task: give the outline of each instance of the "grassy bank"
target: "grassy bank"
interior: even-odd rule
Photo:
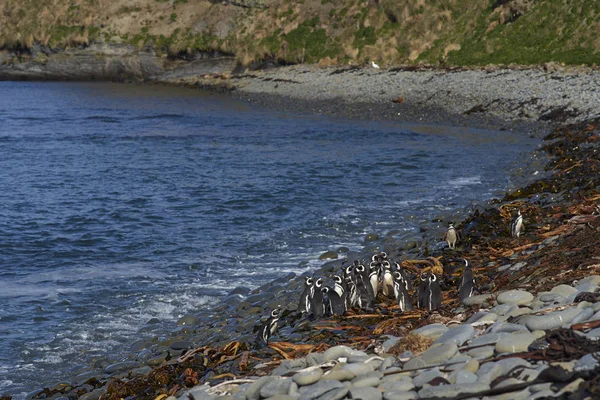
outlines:
[[[353,0],[238,0],[222,2],[202,0],[57,0],[51,3],[43,0],[6,0],[0,3],[0,49],[31,49],[36,43],[51,49],[62,49],[98,43],[120,43],[153,48],[160,54],[167,56],[189,56],[199,52],[220,52],[234,55],[244,64],[273,59],[283,63],[359,64],[374,60],[384,66],[422,63],[436,65],[539,64],[553,61],[568,64],[600,64],[600,3],[581,0],[425,0],[410,1],[380,0],[365,1]]]

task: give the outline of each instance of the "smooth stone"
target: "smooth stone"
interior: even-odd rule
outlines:
[[[341,382],[332,380],[322,380],[314,384],[305,386],[299,388],[299,394],[300,392],[299,400],[310,400],[315,399],[328,392],[331,391],[342,388],[346,389],[344,395],[347,393],[347,389]]]
[[[395,391],[399,392],[403,392],[410,391],[414,390],[415,386],[411,378],[407,377],[403,377],[403,379],[396,381],[389,381],[381,383],[378,388],[383,392]]]
[[[193,343],[192,343],[188,341],[176,341],[172,343],[171,342],[170,348],[174,350],[185,350],[190,349],[194,346]]]
[[[467,371],[463,370],[459,370],[457,371],[453,371],[449,376],[449,380],[451,383],[458,384],[464,384],[473,383],[478,381],[478,379],[477,375],[472,372]]]
[[[586,284],[591,284],[600,285],[600,275],[591,275],[589,276],[584,278],[579,281],[579,284],[588,283]]]
[[[415,330],[411,331],[411,333],[430,338],[434,340],[438,338],[444,334],[449,329],[446,325],[439,323],[433,323],[435,324],[426,325],[422,327]]]
[[[352,383],[352,387],[375,387],[379,386],[381,382],[381,378],[384,374],[380,373],[379,372],[380,376],[368,374],[358,376],[350,383]]]
[[[492,300],[496,297],[492,294],[483,294],[481,295],[477,295],[469,297],[463,300],[463,304],[468,307],[473,306],[480,306],[492,299]]]
[[[177,326],[196,325],[199,321],[200,320],[197,316],[193,315],[184,315],[183,317],[179,318],[176,324]]]
[[[583,308],[580,313],[573,318],[570,322],[571,325],[578,324],[582,322],[586,321],[594,315],[594,310],[591,308]]]
[[[600,328],[595,328],[586,333],[585,336],[586,337],[589,339],[594,340],[600,340]]]
[[[296,400],[297,398],[297,396],[285,394],[277,394],[279,395],[272,396],[267,399],[269,400]],[[235,400],[235,396],[234,399]]]
[[[422,371],[415,376],[412,381],[415,387],[421,387],[425,384],[429,383],[434,379],[439,377],[446,378],[446,374],[442,373],[438,367]]]
[[[581,283],[574,288],[580,292],[588,292],[595,293],[596,291],[599,287],[597,284],[594,284],[588,282],[582,283]]]
[[[499,353],[508,353],[523,352],[527,351],[529,346],[536,338],[533,334],[529,333],[514,333],[506,337],[501,338],[496,344],[495,351]]]
[[[557,397],[557,393],[549,389],[550,390],[545,390],[537,392],[536,393],[529,396],[527,400],[533,400],[542,399],[546,400],[547,399],[552,399]]]
[[[535,330],[549,330],[557,328],[569,323],[574,318],[582,311],[574,307],[561,311],[551,312],[545,315],[539,316],[532,315],[527,317],[525,324],[528,329],[532,331]]]
[[[448,360],[454,356],[458,351],[458,346],[454,342],[450,342],[434,347],[430,347],[428,350],[421,354],[421,359],[429,365],[436,364]]]
[[[524,383],[522,380],[510,377],[504,380],[503,380],[493,387],[496,388],[501,388]]]
[[[265,383],[260,389],[260,396],[264,398],[268,398],[277,395],[281,395],[288,394],[289,389],[292,382],[290,378],[279,378],[281,379],[272,380]]]
[[[490,311],[498,315],[499,316],[503,316],[505,315],[513,309],[519,307],[513,304],[501,304],[492,308]]]
[[[98,388],[100,389],[95,389],[92,391],[88,393],[86,393],[79,397],[79,399],[86,400],[98,400],[104,393],[105,395],[105,390]]]
[[[518,332],[530,332],[525,326],[518,324],[505,322],[501,322],[493,325],[489,329],[490,333],[494,333],[499,334],[504,333],[508,334]]]
[[[509,312],[506,316],[506,317],[510,318],[511,317],[518,317],[524,315],[530,314],[534,311],[529,307],[517,307]]]
[[[246,389],[245,393],[248,400],[260,400],[260,391],[262,387],[267,383],[274,380],[278,380],[278,377],[270,376],[265,376],[260,378],[255,381]]]
[[[308,366],[317,366],[322,364],[327,361],[332,361],[330,360],[325,360],[324,357],[324,353],[311,353],[307,355],[305,359]]]
[[[420,398],[453,398],[463,394],[476,393],[491,389],[489,385],[481,382],[475,382],[477,383],[433,386],[426,387],[417,392]]]
[[[423,360],[420,356],[415,356],[417,357],[414,357],[408,361],[403,365],[403,370],[407,371],[410,370],[421,368],[428,366],[429,364]]]
[[[495,362],[495,364],[502,368],[502,373],[503,375],[508,373],[518,366],[522,366],[526,368],[530,368],[532,367],[530,363],[523,359],[519,358],[508,358]]]
[[[393,367],[385,371],[386,373],[390,372],[394,372],[393,374],[387,375],[386,375],[381,379],[382,383],[387,382],[395,382],[400,381],[404,379],[411,379],[412,372],[408,371],[398,372],[403,370],[398,367]]]
[[[478,376],[480,382],[484,383],[489,384],[502,375],[502,367],[496,363],[490,362],[481,365],[476,375]]]
[[[310,369],[296,373],[291,379],[299,386],[304,386],[312,384],[318,381],[322,378],[324,373],[322,369],[318,367],[312,367]]]
[[[470,325],[459,325],[450,328],[441,336],[433,343],[453,343],[460,346],[468,340],[474,337],[475,332],[474,328]]]
[[[327,392],[318,397],[317,400],[340,400],[346,397],[346,396],[348,392],[348,388],[346,387],[339,387],[341,388],[334,389]]]
[[[576,361],[574,368],[575,371],[580,371],[593,370],[598,367],[599,363],[599,362],[596,358],[595,359],[593,354],[587,354]],[[596,356],[600,356],[600,353],[596,353],[595,352]]]
[[[467,352],[466,354],[471,357],[475,359],[481,360],[486,359],[494,355],[495,350],[495,346],[493,345],[489,345],[491,346],[486,346],[472,349]]]
[[[343,357],[347,358],[355,351],[347,346],[340,345],[330,348],[324,352],[322,357],[324,362],[330,361],[332,360],[336,360]]]
[[[539,301],[545,303],[560,303],[564,302],[565,298],[565,297],[559,294],[555,293],[546,293],[539,296]]]
[[[319,256],[319,260],[324,260],[337,259],[338,257],[338,253],[335,251],[326,251]]]
[[[353,399],[368,400],[382,400],[382,393],[373,387],[353,387],[349,389],[349,398]]]
[[[418,398],[418,396],[416,392],[412,391],[393,391],[389,392],[385,392],[383,395],[383,399],[386,400],[413,400]]]
[[[187,391],[182,395],[178,397],[178,400],[194,399],[213,400],[216,396],[209,395],[206,391],[208,390],[208,386],[201,385],[203,386],[197,386],[192,388]]]
[[[512,336],[510,333],[503,332],[488,333],[475,338],[468,343],[467,347],[478,346],[488,344],[494,344],[503,338]]]
[[[386,353],[395,345],[399,342],[400,338],[401,337],[393,336],[389,336],[387,337],[389,338],[382,343],[383,352]]]
[[[111,374],[124,371],[126,370],[130,370],[139,366],[137,362],[127,361],[123,361],[125,362],[120,362],[112,364],[106,367],[104,372],[107,374]]]
[[[578,292],[579,291],[575,288],[569,285],[563,284],[559,284],[561,285],[556,286],[550,290],[550,293],[554,293],[560,295],[564,297],[567,297],[573,294]]]
[[[328,380],[338,381],[342,382],[345,381],[349,381],[355,378],[356,375],[350,371],[339,369],[337,370],[332,370],[322,376],[321,380],[323,381]]]
[[[479,326],[486,325],[490,325],[497,321],[499,316],[494,313],[490,312],[483,315],[475,321],[471,322],[470,325],[474,327]]]
[[[465,354],[460,354],[460,353],[448,361],[449,364],[454,363],[458,363],[460,364],[449,365],[446,369],[450,371],[454,371],[463,370],[475,373],[478,371],[480,365],[478,360],[476,360],[469,356]]]
[[[531,293],[521,290],[510,290],[499,294],[496,300],[500,304],[505,304],[528,305],[533,301],[534,297]]]
[[[351,372],[356,376],[358,376],[364,374],[374,371],[374,369],[372,365],[365,363],[360,363],[356,364],[342,364],[341,370],[345,370]]]
[[[396,361],[396,358],[392,356],[388,357],[387,357],[383,360],[378,368],[379,371],[383,372],[389,368],[393,366]]]

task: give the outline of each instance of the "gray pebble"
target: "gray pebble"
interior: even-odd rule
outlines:
[[[349,398],[353,399],[368,400],[382,400],[382,393],[373,387],[353,387],[349,389]]]
[[[307,400],[314,399],[332,390],[345,387],[341,382],[330,380],[324,381],[322,380],[314,384],[305,386],[299,388],[300,399]]]
[[[385,392],[392,391],[401,392],[410,391],[414,390],[415,386],[412,379],[409,377],[402,377],[404,378],[396,381],[392,381],[382,382],[379,386],[379,390]]]
[[[577,289],[569,285],[563,284],[556,286],[550,290],[550,293],[555,293],[560,295],[564,297],[567,297],[578,291]]]
[[[383,372],[392,366],[396,361],[395,357],[386,357],[382,362],[378,368],[379,371]]]
[[[494,363],[502,368],[502,373],[503,375],[508,373],[518,366],[523,366],[526,368],[530,368],[532,367],[530,363],[523,359],[519,358],[507,358],[496,362]]]
[[[433,343],[453,343],[460,346],[468,340],[472,339],[475,332],[473,327],[470,325],[459,325],[450,328],[441,336]]]
[[[501,304],[492,308],[490,311],[500,316],[504,316],[505,315],[513,309],[519,307],[513,304]]]
[[[260,389],[260,396],[264,398],[271,397],[277,395],[287,395],[292,381],[288,378],[281,378],[266,382]]]
[[[586,333],[585,335],[588,339],[595,340],[599,340],[600,338],[600,328],[595,328]]]
[[[439,323],[427,325],[412,331],[411,333],[416,334],[433,339],[434,340],[438,338],[443,334],[450,329],[446,325]]]
[[[533,301],[534,297],[532,294],[526,291],[518,290],[510,290],[499,294],[497,298],[498,303],[503,304],[529,305]]]
[[[583,308],[580,313],[573,318],[570,323],[573,324],[577,324],[586,321],[594,315],[594,310],[591,308]]]
[[[490,299],[494,300],[495,296],[492,294],[485,294],[481,295],[478,295],[469,297],[463,300],[463,304],[466,306],[480,306],[484,304],[485,303],[489,303]]]
[[[336,360],[342,357],[348,358],[356,350],[354,350],[347,346],[336,346],[331,348],[330,348],[324,352],[322,356],[323,362],[331,361],[332,360]]]
[[[112,374],[132,369],[139,366],[137,362],[127,361],[123,361],[125,362],[120,362],[112,364],[106,367],[104,372],[107,374]]]
[[[502,375],[502,367],[496,363],[490,362],[481,365],[476,375],[479,377],[479,381],[489,384],[497,378]]]
[[[393,346],[397,344],[400,339],[399,337],[395,336],[388,335],[388,339],[386,340],[382,343],[383,351],[385,353],[387,353]]]
[[[475,359],[480,360],[486,359],[494,355],[495,350],[495,346],[493,345],[489,345],[491,346],[486,346],[472,349],[467,352],[466,354]]]
[[[530,332],[525,326],[519,324],[504,322],[500,322],[502,323],[497,323],[493,325],[489,328],[490,333],[503,333],[524,332]]]
[[[246,389],[245,393],[248,400],[260,400],[260,391],[263,385],[273,380],[278,380],[278,377],[269,376],[265,376],[260,378],[255,381]]]
[[[329,380],[336,381],[341,381],[339,382],[348,381],[354,379],[356,375],[352,372],[347,370],[339,369],[332,369],[332,370],[325,374],[321,379],[323,381]]]
[[[449,377],[449,380],[451,383],[458,384],[473,383],[478,381],[478,379],[477,375],[471,372],[463,370],[459,370],[451,373]]]
[[[316,399],[318,400],[339,400],[345,398],[348,393],[348,388],[344,386],[343,387],[337,388],[329,391],[321,395]],[[301,400],[303,399],[297,398]]]
[[[425,387],[418,392],[419,398],[427,398],[431,397],[442,398],[451,398],[456,397],[460,394],[476,393],[490,389],[488,384],[478,382],[476,383],[433,386]]]
[[[412,391],[392,391],[390,392],[384,392],[383,397],[384,400],[410,400],[417,399],[418,397],[416,392]]]
[[[374,370],[373,366],[367,363],[351,364],[350,364],[344,363],[346,364],[342,364],[341,369],[343,370],[352,372],[355,376],[358,376],[370,372],[374,371]]]
[[[495,332],[493,333],[489,333],[485,334],[473,339],[468,345],[468,347],[481,345],[488,344],[494,344],[503,338],[512,336],[510,334],[505,332],[501,332],[497,333]],[[523,328],[522,326],[519,327]]]
[[[501,338],[496,344],[495,348],[496,352],[501,353],[509,353],[522,352],[527,351],[529,346],[537,337],[530,333],[514,333],[509,335],[511,336]]]
[[[380,385],[381,381],[380,377],[367,374],[359,376],[352,380],[352,387],[376,387]]]
[[[323,370],[318,367],[311,367],[310,369],[300,372],[296,373],[292,378],[295,383],[300,386],[310,385],[320,380],[323,376]]]
[[[557,328],[567,324],[581,312],[581,310],[574,308],[569,308],[562,311],[557,311],[551,312],[545,315],[537,316],[533,315],[529,316],[525,319],[525,324],[530,331],[539,330],[549,330]]]
[[[577,361],[574,367],[575,371],[577,371],[594,370],[599,364],[598,360],[594,358],[594,354],[588,354],[577,360]],[[600,353],[596,353],[596,356],[600,356]]]
[[[422,387],[423,385],[428,383],[434,379],[440,377],[446,378],[446,375],[442,373],[438,367],[436,367],[431,369],[422,371],[414,377],[412,381],[415,387]]]

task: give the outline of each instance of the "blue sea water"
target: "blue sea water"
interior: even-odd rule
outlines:
[[[181,316],[218,302],[231,288],[240,285],[255,287],[291,271],[301,273],[318,264],[319,253],[342,246],[358,250],[366,233],[398,230],[401,234],[418,235],[419,225],[440,213],[467,208],[473,203],[504,194],[510,169],[539,143],[523,133],[435,125],[356,121],[280,113],[255,108],[231,98],[187,89],[102,83],[0,82],[0,392],[22,398],[27,392],[68,379],[78,367],[88,365],[94,357],[125,352],[134,339],[164,332]],[[158,322],[149,330],[148,321]]]

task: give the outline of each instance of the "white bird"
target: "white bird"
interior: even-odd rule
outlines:
[[[373,61],[371,61],[371,66],[376,69],[380,69],[380,66],[378,65]]]
[[[511,224],[511,233],[513,237],[515,237],[519,238],[520,235],[522,231],[524,231],[525,227],[523,222],[523,218],[519,209],[517,215],[512,221]]]

